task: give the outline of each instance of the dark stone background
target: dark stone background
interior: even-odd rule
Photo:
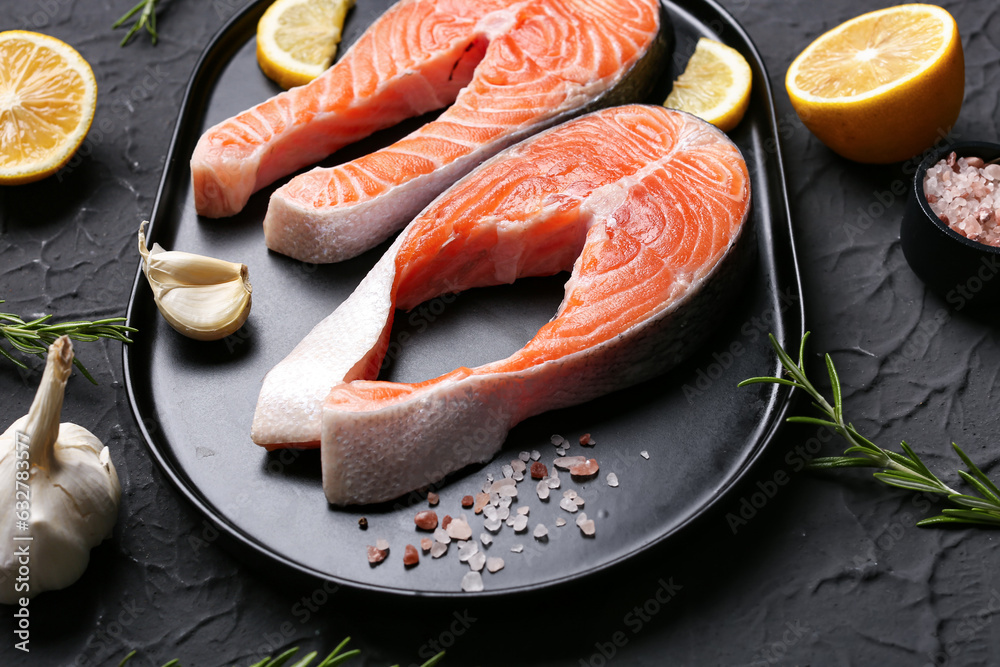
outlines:
[[[1000,652],[997,532],[914,528],[914,522],[935,511],[923,498],[879,485],[864,471],[795,474],[792,453],[815,432],[809,428],[785,428],[755,472],[722,509],[728,513],[780,470],[792,479],[734,536],[720,515],[613,572],[533,595],[463,602],[406,600],[343,589],[330,596],[313,582],[287,581],[274,567],[255,569],[213,544],[191,541],[208,536],[206,523],[159,473],[138,433],[123,389],[120,345],[93,342],[78,349],[100,386],[73,379],[63,419],[86,424],[110,447],[123,485],[122,509],[114,537],[93,551],[91,566],[76,585],[31,601],[31,655],[14,651],[9,616],[0,645],[0,665],[113,665],[135,647],[137,667],[179,658],[186,665],[243,665],[291,645],[328,651],[347,634],[364,653],[353,665],[411,664],[430,656],[432,641],[451,647],[445,664],[581,665],[619,664],[752,665],[977,665],[995,662]],[[819,33],[863,11],[892,3],[851,0],[789,3],[778,0],[724,0],[764,53],[784,130],[783,149],[811,338],[810,370],[822,374],[821,351],[830,351],[840,370],[848,413],[862,432],[888,447],[905,438],[952,484],[957,466],[947,444],[956,440],[988,471],[997,472],[997,402],[994,392],[1000,367],[996,320],[949,309],[943,299],[927,292],[904,261],[897,236],[904,201],[892,191],[905,176],[901,165],[868,168],[834,156],[796,120],[784,91],[783,74],[794,56]],[[94,125],[79,157],[53,179],[0,192],[0,310],[22,313],[51,312],[62,318],[97,318],[123,314],[137,263],[135,223],[149,216],[182,93],[200,52],[244,0],[161,0],[159,45],[142,36],[123,50],[109,27],[133,0],[2,0],[0,29],[34,29],[67,40],[93,65],[101,91]],[[966,98],[954,138],[1000,140],[1000,7],[992,0],[943,3],[957,18],[966,52]],[[38,376],[0,364],[0,423],[4,427],[28,410]],[[666,605],[652,602],[670,580],[679,589]],[[840,453],[840,443],[830,443],[823,453]]]

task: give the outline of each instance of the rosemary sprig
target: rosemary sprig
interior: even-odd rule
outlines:
[[[360,655],[361,651],[356,649],[340,654],[350,640],[348,636],[327,656],[314,667],[337,667],[352,658]],[[296,647],[286,651],[273,659],[269,657],[249,667],[282,667],[297,654],[300,649]],[[314,651],[287,667],[309,667],[313,660],[317,657],[318,653]],[[432,667],[440,662],[446,654],[442,651],[425,662],[421,667]],[[138,652],[133,650],[120,662],[118,667],[124,667]],[[179,660],[175,659],[166,663],[161,667],[182,667]]]
[[[150,35],[152,43],[155,45],[158,39],[158,34],[156,28],[156,7],[158,0],[140,0],[138,3],[122,16],[112,25],[112,29],[116,29],[121,26],[138,12],[141,12],[119,45],[124,48],[138,30],[145,28]]]
[[[50,323],[51,315],[46,315],[30,321],[26,321],[17,315],[0,312],[0,336],[8,342],[14,350],[10,351],[0,345],[0,354],[27,371],[27,366],[12,355],[12,351],[44,357],[50,344],[62,335],[66,335],[73,340],[89,342],[104,338],[114,339],[126,343],[132,342],[126,334],[137,332],[135,328],[124,326],[125,317],[109,318],[91,322],[87,321],[76,321],[56,323]],[[78,358],[74,358],[74,364],[89,381],[96,385],[96,381]]]
[[[969,470],[958,470],[958,475],[980,495],[964,494],[950,487],[938,478],[921,460],[905,441],[901,442],[902,453],[883,449],[860,434],[851,423],[844,420],[840,381],[830,355],[824,355],[831,386],[833,403],[828,402],[807,378],[803,362],[805,344],[809,336],[808,332],[802,337],[797,364],[771,335],[768,336],[787,377],[754,377],[739,383],[740,387],[758,383],[769,383],[790,386],[806,392],[813,400],[813,405],[825,418],[802,416],[788,417],[787,422],[812,424],[831,428],[850,444],[842,456],[813,458],[809,467],[816,469],[855,467],[873,467],[883,469],[874,473],[874,477],[885,484],[906,489],[942,495],[959,507],[942,509],[943,514],[918,521],[918,526],[962,523],[1000,527],[1000,489],[969,458],[956,443],[951,445]]]

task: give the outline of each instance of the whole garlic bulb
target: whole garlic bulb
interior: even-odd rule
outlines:
[[[71,340],[64,335],[50,345],[42,379],[28,414],[14,422],[0,437],[0,580],[0,603],[13,604],[21,597],[32,597],[43,591],[61,589],[75,582],[88,566],[90,549],[110,535],[117,518],[122,488],[107,449],[89,430],[72,423],[59,423],[67,379],[72,371],[73,353]]]

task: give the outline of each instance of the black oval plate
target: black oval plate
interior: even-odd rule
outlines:
[[[412,516],[427,503],[407,500],[373,507],[341,509],[328,506],[322,491],[318,451],[265,452],[249,441],[250,424],[261,380],[315,324],[347,297],[388,244],[339,265],[310,266],[266,250],[260,225],[272,187],[255,194],[244,211],[231,219],[209,220],[196,217],[190,185],[189,158],[200,135],[208,127],[280,91],[259,71],[255,58],[255,25],[269,1],[251,4],[226,25],[201,57],[186,93],[153,212],[149,237],[163,246],[247,263],[254,288],[252,314],[242,330],[220,342],[204,343],[182,338],[159,317],[140,270],[130,300],[127,323],[139,329],[133,345],[123,348],[126,380],[131,406],[155,458],[184,495],[252,557],[266,556],[300,572],[356,587],[420,595],[460,595],[460,579],[468,569],[453,552],[408,571],[401,565],[404,544],[419,543]],[[598,479],[576,484],[563,474],[563,485],[543,504],[527,482],[514,504],[530,506],[529,531],[517,535],[505,525],[487,552],[505,558],[506,568],[485,578],[486,594],[537,588],[575,578],[619,562],[672,536],[718,501],[746,473],[778,428],[790,397],[786,387],[735,388],[738,380],[778,370],[765,336],[772,331],[784,345],[795,344],[804,329],[799,285],[773,106],[764,65],[750,39],[734,19],[711,0],[668,2],[678,46],[663,71],[657,100],[661,101],[702,35],[724,41],[740,51],[753,68],[754,90],[748,115],[731,135],[745,155],[752,177],[752,216],[758,232],[759,262],[736,309],[719,332],[707,332],[705,347],[683,366],[660,378],[579,406],[538,416],[516,427],[494,462],[454,473],[440,491],[439,515],[460,513],[460,497],[480,491],[487,472],[499,479],[502,467],[523,450],[539,450],[548,465],[556,453],[549,436],[560,433],[574,443],[570,453],[591,453],[602,463]],[[522,346],[556,312],[566,275],[436,299],[397,319],[382,379],[419,382],[462,365],[470,367],[505,357]],[[428,119],[423,117],[376,135],[333,156],[326,165],[344,162],[395,140]],[[587,500],[584,509],[597,523],[597,537],[586,540],[557,501],[572,487]],[[342,51],[390,4],[387,0],[365,0],[349,14]],[[381,537],[391,542],[389,560],[374,569],[367,564],[365,547]],[[549,540],[541,544],[530,535],[537,522],[548,526]],[[575,441],[588,431],[599,444],[584,450]],[[476,537],[482,532],[482,518],[468,514]],[[615,471],[621,487],[608,488],[604,476]],[[368,517],[368,531],[357,528],[361,516]],[[513,544],[524,544],[524,553],[511,553]],[[567,520],[565,527],[554,526],[558,515]]]

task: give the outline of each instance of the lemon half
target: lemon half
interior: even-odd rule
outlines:
[[[949,131],[959,115],[964,92],[964,56],[956,22],[947,11],[934,5],[908,4],[863,14],[840,25],[817,38],[789,66],[785,83],[791,102],[804,124],[827,146],[848,159],[866,163],[889,163],[904,160],[920,153]]]
[[[0,32],[0,185],[15,185],[39,180],[54,173],[68,161],[83,141],[91,125],[96,108],[97,86],[91,67],[74,48],[56,38],[33,32],[16,30]]]

